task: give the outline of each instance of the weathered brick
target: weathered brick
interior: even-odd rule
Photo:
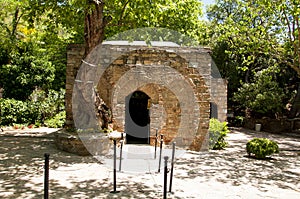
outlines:
[[[198,48],[160,47],[122,46],[102,45],[102,49],[103,53],[94,54],[91,58],[90,63],[96,64],[99,62],[98,74],[99,78],[97,88],[100,96],[112,110],[113,116],[120,129],[124,129],[125,115],[125,98],[135,91],[140,90],[147,94],[151,99],[151,127],[159,128],[160,133],[166,134],[166,143],[176,139],[183,145],[187,146],[194,150],[200,150],[206,136],[209,122],[210,104],[211,94],[218,107],[218,114],[223,121],[226,116],[226,105],[227,87],[223,80],[219,79],[211,79],[210,74],[211,57],[208,55],[209,49]],[[72,111],[70,91],[72,93],[76,72],[80,66],[83,49],[82,46],[78,45],[74,47],[69,47],[67,68],[66,103],[68,112]],[[86,73],[86,77],[95,78],[92,73],[97,73],[93,72],[90,74]],[[70,113],[67,113],[68,124],[72,118]],[[80,109],[79,103],[72,108]],[[152,128],[151,135],[155,133]],[[114,62],[108,66],[109,62]],[[190,88],[194,92],[189,92]]]

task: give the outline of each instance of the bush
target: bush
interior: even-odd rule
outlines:
[[[255,138],[251,140],[246,144],[246,149],[249,156],[251,156],[253,153],[255,157],[259,159],[264,159],[268,156],[273,154],[274,153],[279,153],[279,148],[277,143],[266,138]]]
[[[64,124],[61,124],[62,120],[61,117],[65,116],[64,109],[64,95],[65,93],[63,89],[59,92],[51,90],[47,94],[43,91],[34,91],[32,95],[30,100],[23,101],[12,99],[0,99],[1,115],[1,125],[9,126],[15,124],[36,124],[36,126],[40,126],[42,124],[46,121],[52,125],[55,126],[53,122],[58,121],[57,126],[61,126]],[[55,118],[51,122],[49,121],[51,118]]]
[[[29,111],[27,102],[20,101],[12,99],[0,99],[1,115],[1,125],[5,125],[20,124],[30,123],[31,121],[30,117],[29,119],[30,113],[30,109]]]
[[[233,100],[239,104],[240,108],[250,110],[252,114],[262,117],[263,116],[275,117],[276,113],[281,113],[284,109],[284,104],[283,102],[285,97],[284,90],[280,86],[276,78],[272,76],[275,69],[269,68],[261,71],[256,74],[252,83],[244,83],[238,90],[234,95]]]
[[[24,42],[20,40],[15,44],[11,44],[11,46],[18,46],[12,50],[11,48],[7,50],[8,55],[6,56],[6,60],[0,64],[0,85],[4,90],[3,94],[4,98],[7,98],[25,101],[29,96],[36,85],[45,90],[50,89],[53,82],[55,78],[55,67],[52,63],[49,56],[45,51],[41,50],[40,46],[36,43],[32,41]]]
[[[228,132],[229,132],[227,124],[227,122],[221,122],[218,120],[214,118],[212,118],[211,120],[210,118],[209,131],[209,148],[214,150],[218,150],[223,149],[229,144],[225,141],[225,137],[226,137]]]
[[[66,116],[66,112],[64,111],[63,111],[59,113],[52,118],[45,120],[45,126],[49,127],[50,128],[62,128],[65,123]]]
[[[44,90],[36,90],[30,95],[32,106],[37,108],[38,109],[39,119],[39,120],[43,122],[48,119],[52,118],[57,114],[65,110],[64,103],[65,90],[62,89],[58,92],[53,90],[49,90],[47,94]]]
[[[246,119],[242,116],[237,116],[234,118],[234,122],[235,126],[239,127],[244,125],[244,119]]]

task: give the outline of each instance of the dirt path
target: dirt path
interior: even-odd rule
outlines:
[[[168,198],[242,198],[300,198],[300,136],[269,134],[242,129],[233,129],[227,138],[229,146],[226,150],[205,152],[188,152],[176,161],[173,184],[173,194],[168,193]],[[44,153],[50,153],[50,198],[162,198],[163,174],[152,172],[135,174],[129,173],[117,173],[117,188],[121,193],[111,195],[113,175],[111,169],[102,164],[92,157],[82,157],[60,151],[56,149],[52,140],[51,133],[47,133],[40,137],[29,137],[25,136],[15,137],[13,133],[8,134],[4,132],[0,137],[0,198],[43,198],[43,173]],[[253,137],[268,137],[278,142],[281,149],[280,153],[273,156],[272,160],[264,161],[245,158],[245,143]]]

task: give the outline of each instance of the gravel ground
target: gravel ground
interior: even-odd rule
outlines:
[[[174,176],[172,189],[173,193],[168,193],[168,198],[231,198],[300,198],[300,134],[270,134],[237,128],[233,128],[227,139],[230,145],[225,150],[204,152],[187,152],[175,161]],[[135,198],[162,198],[163,182],[163,173],[148,172],[142,173],[135,173],[117,172],[117,189],[121,193],[113,194],[109,192],[113,190],[113,173],[111,168],[106,166],[92,157],[83,157],[60,151],[55,148],[53,141],[53,132],[58,129],[21,130],[17,131],[6,129],[0,133],[0,198],[43,198],[44,153],[50,153],[50,183],[49,198]],[[278,142],[281,150],[279,154],[273,155],[271,160],[257,160],[246,157],[245,148],[247,141],[255,137],[267,137]]]

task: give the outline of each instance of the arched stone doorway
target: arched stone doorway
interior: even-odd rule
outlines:
[[[69,97],[72,96],[72,102],[67,100],[68,114],[72,110],[75,126],[91,128],[93,124],[97,129],[97,122],[95,117],[93,111],[89,111],[94,105],[94,90],[95,86],[100,97],[111,110],[111,114],[117,131],[125,131],[125,127],[126,97],[137,91],[142,91],[152,99],[151,116],[158,112],[156,120],[151,117],[151,128],[158,129],[158,133],[165,135],[164,140],[166,144],[175,141],[177,146],[181,146],[193,150],[207,149],[206,143],[208,132],[210,112],[210,102],[217,102],[218,108],[218,118],[222,118],[226,113],[226,89],[223,79],[219,78],[212,79],[211,72],[211,58],[209,54],[209,50],[204,48],[176,47],[165,46],[154,47],[142,46],[127,44],[113,45],[108,43],[99,46],[83,61],[75,81],[73,92],[68,91]],[[88,123],[81,118],[89,118]],[[152,135],[156,132],[152,130]],[[156,103],[154,102],[157,96]]]
[[[125,128],[127,143],[130,144],[149,144],[150,140],[150,121],[149,108],[150,98],[148,95],[141,91],[136,91],[126,97],[125,112]]]
[[[202,67],[198,67],[194,62],[190,63],[186,58],[186,55],[181,56],[179,52],[177,53],[168,50],[152,48],[142,48],[142,49],[126,51],[112,60],[106,67],[102,66],[97,68],[98,83],[97,88],[99,95],[111,109],[114,122],[120,131],[127,131],[125,118],[126,108],[126,97],[137,91],[141,91],[154,99],[155,93],[159,96],[158,103],[152,103],[151,113],[155,114],[156,108],[163,109],[163,114],[157,113],[157,118],[160,118],[160,126],[156,125],[157,121],[153,120],[151,126],[158,129],[158,134],[164,134],[164,143],[168,144],[175,141],[177,146],[194,150],[200,150],[206,135],[209,122],[209,104],[210,96],[208,87],[209,83],[205,80],[208,69],[201,74]],[[151,129],[150,136],[150,143],[154,145],[153,139],[155,136],[155,129]],[[203,67],[205,62],[202,60]]]

